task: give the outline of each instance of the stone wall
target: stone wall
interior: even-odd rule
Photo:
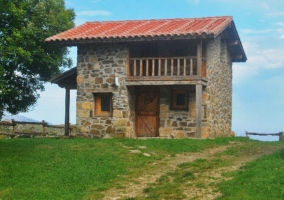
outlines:
[[[203,104],[205,104],[205,113],[206,117],[203,121],[202,126],[202,137],[208,137],[227,136],[231,134],[232,105],[232,64],[231,57],[228,51],[226,43],[221,42],[221,38],[220,36],[211,41],[207,45],[207,73],[208,83],[207,87],[203,90]]]
[[[160,137],[175,138],[195,137],[195,109],[196,111],[195,102],[195,89],[194,84],[190,86],[185,86],[188,92],[188,106],[189,110],[177,110],[171,109],[171,90],[173,88],[166,86],[160,88],[160,124],[159,133]]]
[[[86,45],[78,47],[77,68],[77,101],[76,105],[77,111],[77,133],[87,136],[100,138],[105,137],[132,137],[134,130],[133,126],[134,124],[134,120],[133,113],[129,112],[134,105],[133,92],[131,89],[128,90],[125,85],[126,69],[128,58],[128,49],[123,45],[110,45],[105,44],[103,45]],[[112,93],[112,97],[113,111],[112,116],[94,116],[94,94],[103,92]],[[115,86],[114,81],[117,75],[119,82],[119,86]]]
[[[84,45],[78,47],[77,80],[77,133],[86,136],[102,138],[107,137],[135,137],[135,87],[126,87],[125,81],[126,75],[126,68],[128,64],[128,51],[127,46],[116,44]],[[202,102],[203,113],[201,130],[203,138],[210,137],[223,136],[231,134],[232,96],[232,64],[230,55],[227,49],[227,45],[221,42],[221,36],[207,43],[206,48],[207,53],[206,58],[208,83],[207,87],[203,87]],[[195,132],[196,128],[195,117],[196,106],[195,101],[195,85],[187,85],[188,94],[188,110],[173,110],[170,105],[171,101],[171,89],[175,86],[160,86],[160,105],[159,109],[160,113],[159,130],[160,137],[172,137],[176,138],[191,137],[195,137]],[[94,116],[94,94],[103,92],[112,93],[112,101],[113,107],[112,116]],[[117,76],[120,84],[115,86],[114,81]]]

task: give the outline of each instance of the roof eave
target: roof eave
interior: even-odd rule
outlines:
[[[64,72],[63,73],[51,78],[50,81],[52,83],[57,84],[61,87],[62,87],[60,83],[66,79],[73,75],[76,75],[77,73],[77,67],[74,67],[69,70]]]
[[[237,60],[237,61],[234,62],[245,62],[247,61],[247,57],[244,50],[243,46],[237,31],[234,21],[233,20],[230,24],[230,26],[232,26],[236,37],[238,41],[240,50],[241,52],[242,58]]]
[[[178,40],[190,40],[199,39],[197,40],[204,39],[214,39],[214,34],[208,34],[202,33],[201,35],[195,34],[193,35],[189,34],[185,35],[155,36],[132,37],[122,37],[110,38],[104,37],[106,38],[89,38],[71,39],[71,38],[59,40],[53,39],[55,40],[46,40],[46,42],[50,43],[54,43],[66,46],[76,46],[81,44],[100,43],[112,43],[133,42],[154,41]]]

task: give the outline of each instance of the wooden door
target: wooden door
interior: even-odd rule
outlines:
[[[158,124],[159,117],[158,106],[158,91],[156,90],[152,90],[142,91],[141,90],[136,93],[136,133],[137,137],[156,137],[159,135],[158,132],[159,125]]]

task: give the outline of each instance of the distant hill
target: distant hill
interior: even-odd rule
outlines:
[[[8,120],[15,119],[13,120],[18,121],[33,122],[38,122],[40,121],[36,120],[20,115],[5,115],[2,117],[2,121],[4,120]]]

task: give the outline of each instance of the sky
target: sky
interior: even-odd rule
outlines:
[[[283,0],[170,0],[65,0],[66,8],[73,8],[76,14],[75,22],[77,26],[89,21],[106,21],[150,19],[183,18],[222,16],[232,16],[248,59],[246,63],[233,63],[233,113],[232,130],[239,136],[244,136],[245,131],[263,133],[276,133],[284,130],[284,91],[283,87],[284,75],[284,5]],[[64,124],[64,112],[65,90],[53,84],[46,84],[46,88],[44,92],[40,93],[40,98],[34,108],[29,113],[20,113],[20,115],[39,120],[44,120],[54,124]],[[70,114],[70,119],[71,123],[76,123],[76,91],[71,91]],[[76,66],[76,48],[74,47],[69,50],[75,66]],[[266,137],[264,140],[271,140]]]

